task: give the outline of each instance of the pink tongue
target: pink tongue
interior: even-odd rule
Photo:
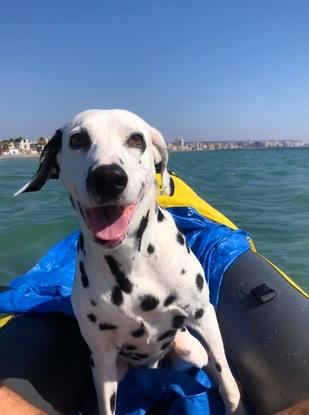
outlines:
[[[87,212],[88,220],[90,226],[95,237],[105,242],[117,243],[124,239],[126,234],[129,222],[132,216],[135,209],[136,204],[134,203],[123,209],[117,206],[113,206],[101,207],[92,209]]]

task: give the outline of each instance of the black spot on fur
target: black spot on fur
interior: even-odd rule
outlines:
[[[135,355],[132,354],[128,356],[130,359],[137,361],[141,361],[143,359]]]
[[[164,306],[168,306],[174,302],[177,298],[176,294],[172,294],[168,296],[164,302]]]
[[[116,395],[114,391],[110,399],[110,404],[111,412],[114,413],[115,407]]]
[[[158,337],[157,341],[161,341],[168,337],[170,337],[175,336],[176,332],[176,330],[169,330]]]
[[[177,242],[181,245],[184,245],[185,244],[185,240],[183,235],[179,232],[178,231],[176,238],[177,238]]]
[[[170,340],[169,342],[167,342],[163,344],[162,343],[161,350],[163,350],[170,346],[171,342]]]
[[[219,372],[222,372],[222,368],[220,364],[219,363],[215,363],[216,370]]]
[[[187,241],[184,235],[183,235],[181,230],[177,224],[176,223],[177,230],[178,228],[177,240],[180,245],[186,245],[187,252],[190,254],[190,252],[191,252]]]
[[[163,213],[159,207],[158,210],[157,216],[158,222],[162,222],[165,218],[166,219]]]
[[[87,313],[87,317],[91,322],[95,323],[97,320],[96,314],[95,316],[93,313],[89,313],[88,315]]]
[[[134,356],[141,359],[145,359],[149,357],[149,354],[143,353],[134,353]]]
[[[92,356],[90,356],[90,363],[91,367],[95,367],[94,362]]]
[[[184,275],[186,273],[185,269],[182,269],[181,274],[182,275]]]
[[[97,305],[97,301],[92,299],[91,298],[90,302],[92,306],[96,306]]]
[[[72,194],[69,194],[69,198],[72,206],[75,210],[76,208],[76,207],[72,196],[70,195]]]
[[[115,286],[112,292],[112,301],[115,305],[120,306],[123,302],[123,294],[121,289],[118,285],[116,286]]]
[[[159,303],[159,299],[152,295],[148,294],[141,297],[141,301],[140,306],[143,311],[148,311],[152,310],[157,307],[157,306]]]
[[[102,330],[112,330],[117,329],[117,326],[113,325],[114,324],[103,323],[99,323],[99,329]]]
[[[177,316],[174,316],[172,325],[174,326],[172,327],[177,329],[182,327],[184,323],[185,319],[185,316],[180,315],[175,315]]]
[[[81,261],[79,264],[80,271],[81,275],[81,281],[84,288],[87,288],[89,285],[89,280],[85,270],[84,263]]]
[[[121,289],[123,291],[129,294],[132,290],[133,286],[129,279],[128,279],[124,273],[120,268],[120,264],[116,261],[114,257],[110,255],[106,256],[105,257],[105,258],[112,274],[113,274],[115,278],[117,283]]]
[[[124,163],[122,159],[120,157],[119,160],[120,164],[124,165]]]
[[[124,352],[126,351],[121,350],[119,353],[119,355],[126,357],[130,357],[130,353]]]
[[[147,248],[147,252],[150,254],[154,253],[155,249],[153,245],[151,244],[149,244]]]
[[[183,332],[185,332],[186,331],[186,327],[182,327],[181,330]]]
[[[187,253],[188,251],[189,255],[191,251],[190,252],[190,248],[187,241],[186,242]]]
[[[149,355],[145,353],[132,352],[128,352],[123,350],[119,352],[120,355],[127,358],[138,361],[140,361],[149,357]]]
[[[197,273],[196,279],[196,283],[197,287],[201,292],[204,286],[204,280],[203,276],[199,273],[198,275]]]
[[[142,219],[139,226],[138,231],[137,229],[136,235],[138,242],[138,248],[139,252],[141,248],[141,243],[143,234],[148,224],[150,210],[148,210],[147,214]]]
[[[83,219],[87,226],[88,228],[88,225],[83,211],[79,202],[78,201],[78,205],[80,213]]]
[[[197,309],[195,312],[194,318],[196,319],[200,319],[204,314],[204,309],[200,308],[202,309]]]
[[[127,350],[132,350],[130,351],[135,350],[138,348],[136,346],[128,344],[129,345],[124,345],[124,348]]]
[[[98,238],[94,237],[93,239],[95,242],[96,243],[102,246],[106,247],[106,241],[104,241]]]
[[[84,237],[82,233],[80,233],[77,246],[79,250],[85,251],[84,250]]]
[[[139,328],[131,332],[131,335],[134,337],[142,337],[145,333],[145,329],[143,323]]]

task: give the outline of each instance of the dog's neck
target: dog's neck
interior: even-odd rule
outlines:
[[[133,217],[129,225],[127,235],[125,239],[121,244],[114,248],[108,248],[102,244],[94,240],[92,234],[85,223],[81,218],[81,230],[84,236],[86,249],[88,245],[95,256],[102,257],[102,255],[112,255],[120,260],[123,259],[133,258],[136,253],[141,250],[142,238],[148,229],[153,229],[153,227],[149,225],[156,221],[157,214],[156,201],[156,185],[154,183],[144,196],[140,202],[139,202]],[[145,223],[146,225],[145,229],[144,229]]]

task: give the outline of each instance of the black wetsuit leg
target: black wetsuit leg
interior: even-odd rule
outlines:
[[[0,330],[0,382],[6,385],[32,404],[50,415],[69,414],[79,410],[83,414],[90,414],[93,410],[95,398],[89,362],[89,350],[81,335],[77,324],[75,320],[59,313],[51,313],[47,314],[27,314],[15,317]]]

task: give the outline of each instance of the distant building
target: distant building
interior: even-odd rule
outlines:
[[[21,138],[18,144],[19,153],[26,154],[30,154],[31,152],[30,141],[27,139]]]
[[[37,155],[39,153],[37,147],[38,149],[38,147],[37,143],[35,143],[31,142],[30,145],[30,154],[33,155]]]
[[[19,153],[19,149],[15,148],[15,146],[13,142],[9,143],[9,144],[7,152],[8,155],[18,155]]]
[[[184,149],[185,144],[184,143],[184,139],[175,139],[173,143],[174,146],[180,150],[180,151]]]
[[[48,138],[46,137],[40,137],[37,142],[36,145],[36,149],[37,153],[39,153],[40,154],[43,150],[45,146],[48,142]]]

